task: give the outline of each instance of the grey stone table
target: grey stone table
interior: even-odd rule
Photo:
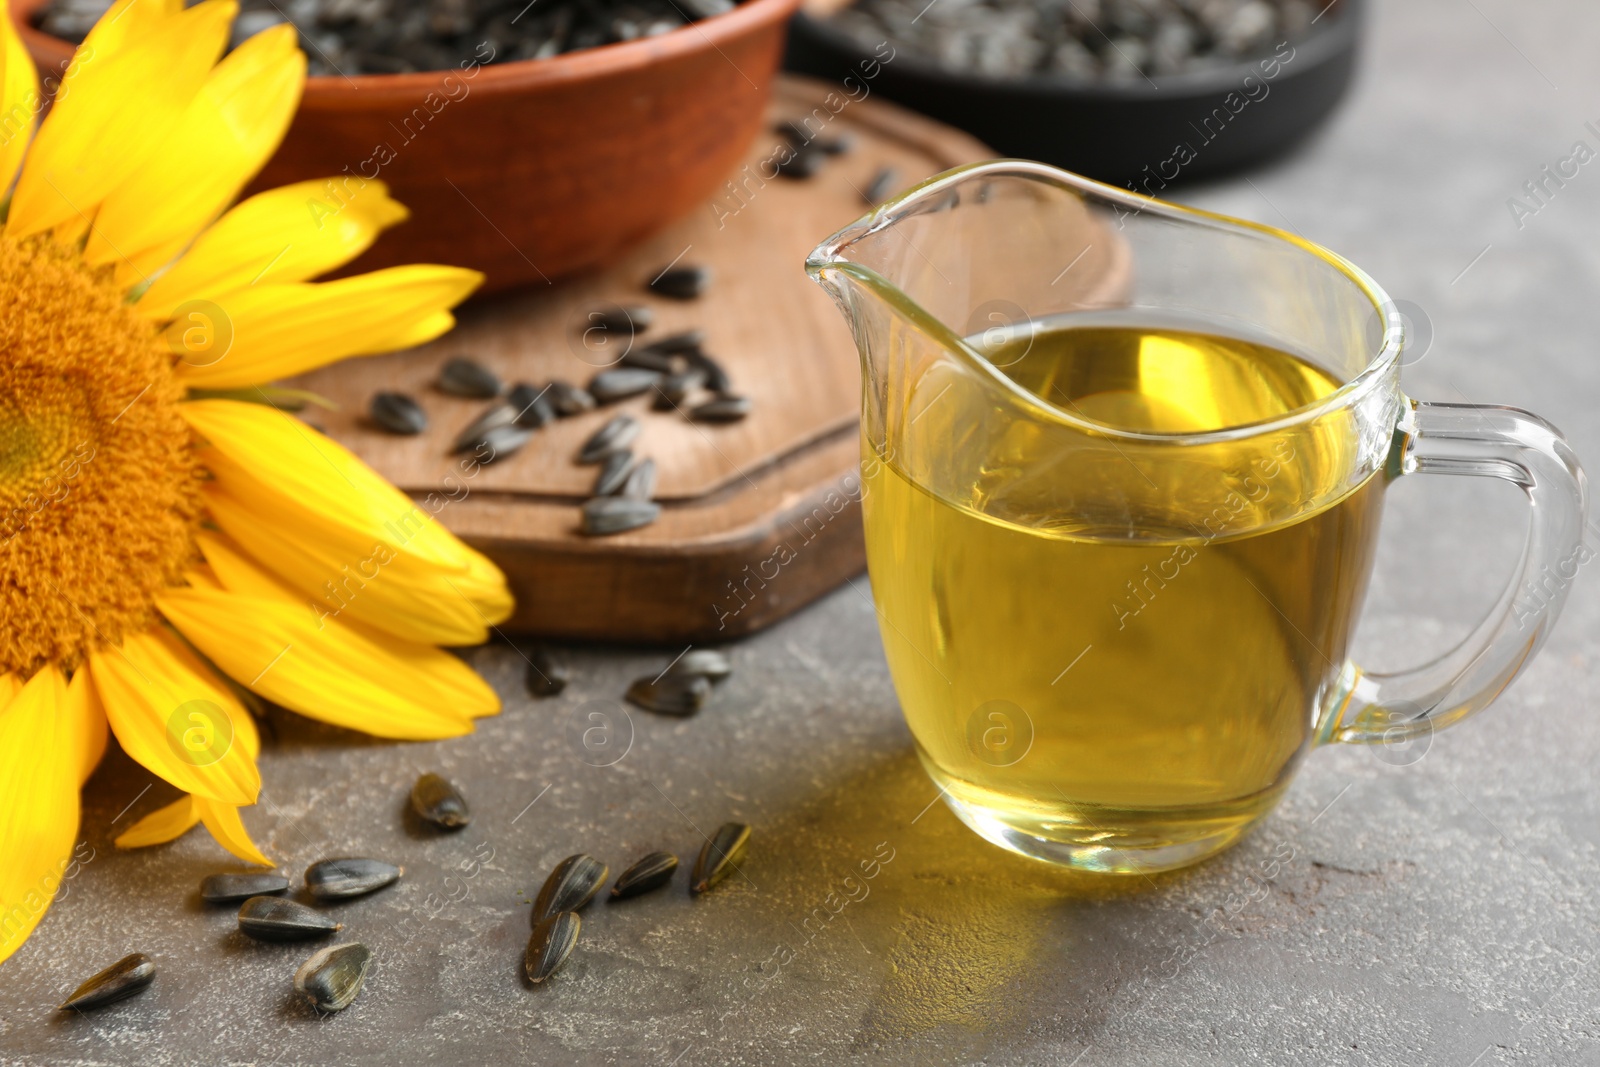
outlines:
[[[568,650],[575,681],[560,699],[534,703],[522,695],[518,652],[496,645],[471,656],[508,702],[470,738],[437,745],[385,745],[280,715],[262,759],[265,794],[246,822],[291,871],[328,854],[394,857],[408,869],[400,886],[341,908],[348,932],[374,948],[377,966],[353,1009],[319,1021],[293,999],[289,977],[308,949],[242,942],[226,910],[204,910],[193,894],[200,876],[229,864],[200,832],[164,849],[117,853],[112,836],[169,794],[120,757],[89,786],[83,834],[93,852],[32,940],[0,970],[0,1061],[33,1064],[834,1063],[1147,1064],[1579,1065],[1600,1063],[1600,797],[1597,788],[1600,587],[1584,572],[1545,654],[1492,711],[1405,754],[1343,747],[1314,753],[1280,811],[1220,860],[1118,896],[1095,891],[987,846],[954,821],[917,765],[885,671],[864,578],[731,652],[738,671],[694,720],[632,715],[628,752],[609,767],[582,762],[586,701],[609,701],[676,650]],[[1600,163],[1590,164],[1519,227],[1506,201],[1580,139],[1598,148],[1600,12],[1582,0],[1392,0],[1379,4],[1363,74],[1350,103],[1308,150],[1272,169],[1187,193],[1205,206],[1293,228],[1348,255],[1432,320],[1432,347],[1406,374],[1414,396],[1524,405],[1563,425],[1583,456],[1600,463]],[[1396,667],[1443,648],[1490,604],[1521,543],[1522,505],[1513,490],[1473,480],[1416,479],[1391,491],[1381,559],[1358,650],[1370,665]],[[617,907],[593,906],[576,956],[549,988],[528,989],[517,976],[530,896],[555,859],[585,849],[616,863],[657,846],[692,855],[704,831],[729,818],[752,823],[757,836],[743,877],[696,901],[676,890]],[[142,998],[81,1018],[50,1011],[80,977],[134,949],[156,957],[161,977]],[[469,789],[479,818],[456,837],[427,836],[401,818],[409,782],[423,769],[441,769]]]

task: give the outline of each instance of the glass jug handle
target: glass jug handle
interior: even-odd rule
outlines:
[[[1366,673],[1347,660],[1323,721],[1320,740],[1359,743],[1416,741],[1489,705],[1536,654],[1558,616],[1579,568],[1595,555],[1582,541],[1586,509],[1585,477],[1573,450],[1558,429],[1531,413],[1510,407],[1410,401],[1398,426],[1391,469],[1403,474],[1429,473],[1494,477],[1521,487],[1532,510],[1529,535],[1514,577],[1486,619],[1456,647],[1423,666],[1394,673]]]

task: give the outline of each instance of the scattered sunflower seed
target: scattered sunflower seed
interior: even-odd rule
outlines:
[[[520,427],[531,430],[537,429],[555,420],[557,414],[549,395],[549,387],[543,389],[528,383],[518,383],[511,388],[507,395],[507,402],[515,413],[515,423]]]
[[[775,165],[776,172],[785,177],[797,179],[807,179],[818,173],[826,161],[826,155],[815,145],[793,146],[788,157]]]
[[[82,1011],[100,1007],[135,995],[150,985],[156,974],[153,962],[140,952],[125,957],[87,979],[57,1009]]]
[[[628,478],[633,462],[632,452],[628,450],[619,450],[606,456],[593,488],[593,495],[599,497],[612,495],[622,488]]]
[[[678,367],[671,355],[663,352],[652,346],[642,346],[628,350],[618,361],[621,366],[651,371],[662,375],[674,373]]]
[[[696,860],[690,881],[691,893],[698,895],[713,887],[731,873],[742,858],[747,846],[751,831],[748,825],[730,822],[721,826],[713,837],[706,842]]]
[[[648,288],[659,295],[682,300],[694,299],[701,296],[710,283],[711,275],[710,269],[702,266],[674,266],[663,270],[648,284]]]
[[[706,676],[697,674],[677,674],[667,671],[658,678],[641,677],[635,680],[625,693],[625,699],[639,707],[652,712],[678,717],[688,717],[703,707],[710,694],[711,686]]]
[[[551,402],[557,415],[563,417],[580,414],[596,407],[594,398],[585,390],[562,380],[553,380],[549,384],[546,396]]]
[[[602,887],[609,874],[608,866],[586,854],[577,854],[561,860],[546,879],[533,905],[532,922],[536,925],[546,918],[561,912],[575,912],[585,907]]]
[[[441,370],[437,383],[439,389],[448,394],[471,398],[492,398],[499,395],[502,389],[502,382],[495,374],[477,363],[464,357],[457,357],[448,361]]]
[[[521,449],[532,437],[531,431],[515,425],[496,426],[487,431],[473,449],[477,459],[483,464],[487,465],[509,457]]]
[[[471,823],[471,812],[466,800],[452,782],[435,773],[426,773],[418,778],[411,791],[411,806],[418,816],[435,827],[447,830],[457,830]]]
[[[662,376],[661,371],[634,366],[623,366],[606,370],[596,375],[588,384],[588,390],[598,403],[607,404],[641,394],[650,390]]]
[[[660,516],[661,506],[653,502],[620,497],[597,497],[583,504],[581,530],[585,534],[593,536],[604,536],[619,533],[649,525]]]
[[[345,943],[325,947],[317,951],[299,967],[294,976],[294,987],[317,1011],[334,1012],[345,1009],[360,992],[371,961],[371,952],[361,943]]]
[[[641,501],[649,501],[653,497],[657,480],[657,466],[653,458],[647,457],[634,465],[621,486],[620,495],[625,498]]]
[[[848,134],[842,134],[836,137],[821,139],[817,142],[817,147],[824,153],[830,156],[843,156],[852,151],[855,145],[854,139]]]
[[[884,166],[877,171],[861,195],[867,205],[876,205],[882,202],[892,190],[898,178],[897,173],[893,167]]]
[[[550,916],[535,925],[525,952],[524,967],[529,981],[536,984],[543,982],[562,966],[574,948],[581,928],[580,916],[572,912],[562,912]]]
[[[610,896],[612,900],[627,899],[648,893],[669,883],[679,864],[678,858],[670,852],[656,851],[643,856],[619,875],[612,888]]]
[[[569,676],[566,668],[554,662],[546,649],[540,646],[534,646],[526,650],[528,666],[525,679],[526,687],[529,693],[536,698],[546,698],[558,695],[567,687]]]
[[[705,389],[721,394],[731,389],[731,380],[725,370],[716,360],[702,352],[695,352],[688,356],[691,367],[701,372]]]
[[[615,451],[627,448],[639,434],[641,427],[639,421],[630,415],[623,414],[615,417],[602,426],[583,443],[576,461],[581,464],[590,464],[600,462],[607,455]]]
[[[700,421],[731,422],[743,419],[751,409],[751,401],[747,397],[732,395],[722,395],[690,409],[689,416],[693,419]]]
[[[305,871],[306,885],[312,896],[318,899],[341,899],[370,893],[394,883],[401,877],[404,869],[382,861],[368,858],[338,858],[316,862]]]
[[[399,435],[414,435],[423,432],[427,427],[428,422],[426,414],[413,398],[405,394],[396,392],[379,392],[374,394],[369,404],[369,417],[374,424],[385,431]]]
[[[669,669],[669,674],[702,675],[714,682],[723,680],[731,674],[732,670],[731,662],[725,653],[714,649],[692,649],[678,658]]]
[[[207,876],[201,883],[200,892],[201,898],[208,903],[230,903],[244,900],[254,896],[280,893],[286,891],[290,884],[287,878],[275,873],[224,873]]]
[[[667,376],[657,382],[654,390],[652,406],[657,410],[672,410],[682,405],[692,391],[702,383],[705,377],[704,370],[692,366],[689,370]]]
[[[631,334],[641,332],[649,328],[653,322],[653,311],[648,307],[640,305],[624,306],[613,305],[589,313],[587,317],[588,329],[598,329],[609,332],[626,332]]]
[[[516,423],[518,410],[509,403],[497,402],[486,409],[476,418],[458,433],[451,447],[451,453],[459,453],[476,449],[491,431],[501,427],[511,426]]]
[[[283,942],[305,940],[328,936],[341,929],[342,925],[330,917],[296,901],[273,896],[256,896],[245,901],[238,912],[238,926],[241,931],[256,940],[272,942]]]
[[[649,348],[664,355],[686,354],[700,348],[704,341],[704,332],[699,329],[691,329],[660,338],[650,344]]]

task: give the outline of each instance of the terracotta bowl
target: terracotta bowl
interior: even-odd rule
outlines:
[[[554,57],[416,74],[309,77],[298,113],[281,148],[252,187],[260,189],[306,179],[357,175],[384,180],[413,217],[384,237],[351,270],[409,262],[435,262],[473,267],[488,274],[485,291],[539,283],[606,264],[663,225],[708,202],[757,134],[784,46],[785,26],[800,0],[745,0],[734,11],[657,36]],[[18,0],[12,9],[24,42],[43,72],[59,71],[74,46],[31,28],[31,14],[47,0]]]

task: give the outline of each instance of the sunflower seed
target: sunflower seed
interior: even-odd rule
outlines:
[[[701,266],[675,266],[663,270],[648,284],[648,288],[659,295],[684,300],[697,298],[705,291],[711,279],[711,273],[708,268]]]
[[[346,943],[324,947],[316,952],[299,967],[294,976],[294,987],[317,1011],[334,1012],[345,1009],[360,992],[371,961],[371,952],[361,943]]]
[[[564,859],[550,872],[533,905],[532,922],[536,925],[546,918],[561,912],[575,912],[587,905],[603,885],[610,872],[605,864],[586,854],[577,854]]]
[[[633,334],[647,329],[653,324],[653,311],[648,307],[640,305],[625,306],[613,305],[591,312],[586,317],[589,329],[598,329],[609,332],[622,332]]]
[[[817,143],[817,148],[828,156],[843,156],[852,151],[855,145],[854,138],[847,134],[842,134],[836,137],[825,139],[820,139]]]
[[[657,466],[653,458],[646,458],[635,464],[620,489],[620,495],[625,498],[642,501],[648,501],[653,497],[657,480]]]
[[[700,421],[730,422],[743,419],[751,409],[751,401],[747,397],[732,395],[722,395],[694,407],[689,413],[690,418]]]
[[[710,889],[732,872],[743,857],[751,833],[749,825],[730,822],[721,826],[713,837],[706,842],[698,856],[690,880],[691,892],[697,895]]]
[[[610,897],[614,900],[631,898],[653,891],[669,883],[679,864],[678,858],[670,852],[658,851],[643,856],[619,875],[611,891]]]
[[[524,966],[528,981],[537,984],[543,982],[562,966],[574,948],[581,928],[581,918],[573,912],[561,912],[546,918],[535,925],[525,952]]]
[[[576,461],[581,464],[590,464],[600,462],[607,455],[615,451],[627,448],[639,434],[641,425],[633,416],[624,414],[614,417],[601,427],[583,443]]]
[[[437,383],[439,389],[448,394],[471,398],[491,398],[499,395],[502,389],[501,380],[492,372],[472,360],[462,357],[457,357],[448,361],[441,370]]]
[[[339,858],[320,861],[307,868],[305,875],[306,885],[312,896],[318,899],[338,899],[364,895],[394,883],[401,877],[404,869],[379,860],[364,858]]]
[[[60,1005],[58,1010],[86,1010],[100,1007],[135,995],[150,985],[156,974],[152,960],[140,953],[134,953],[125,957],[86,980]]]
[[[596,407],[594,398],[585,390],[562,380],[554,380],[549,383],[546,396],[551,402],[557,415],[563,417],[580,414]]]
[[[695,19],[709,18],[733,10],[735,6],[733,0],[682,0],[682,6]]]
[[[730,660],[725,653],[714,649],[694,649],[684,653],[668,668],[669,674],[692,675],[702,675],[714,682],[723,680],[731,674],[732,669]]]
[[[691,368],[701,371],[705,388],[716,393],[726,393],[731,387],[731,381],[725,369],[711,357],[702,352],[696,352],[688,355]]]
[[[897,181],[898,175],[894,168],[886,166],[877,171],[862,194],[862,198],[867,205],[876,205],[884,200],[891,191]]]
[[[471,822],[471,814],[467,802],[455,785],[438,774],[426,773],[419,777],[413,786],[410,799],[413,810],[425,821],[440,829],[455,830],[465,827]]]
[[[652,407],[657,410],[672,410],[682,405],[693,390],[702,383],[705,377],[705,372],[697,367],[679,373],[670,375],[660,380],[654,388]]]
[[[514,422],[521,428],[535,430],[556,419],[556,411],[548,395],[549,387],[543,389],[528,383],[518,383],[511,388],[507,395],[507,402],[515,413]]]
[[[562,666],[554,662],[547,651],[539,646],[534,646],[526,650],[528,665],[525,678],[526,687],[531,696],[538,698],[546,698],[558,695],[566,688],[569,680],[568,671]]]
[[[618,361],[621,366],[651,371],[664,375],[673,373],[678,369],[678,365],[671,356],[658,350],[653,346],[642,346],[628,351]]]
[[[238,912],[238,924],[241,931],[256,940],[275,942],[305,940],[328,936],[342,928],[342,924],[302,903],[274,896],[256,896],[245,901]]]
[[[649,348],[659,353],[667,355],[677,355],[686,354],[699,349],[704,341],[704,332],[699,329],[691,329],[660,338],[650,344]]]
[[[508,403],[498,402],[487,408],[476,418],[458,433],[451,447],[452,454],[473,450],[483,441],[488,432],[498,427],[513,425],[516,421],[517,410]]]
[[[416,401],[406,394],[394,392],[378,392],[373,395],[369,404],[369,417],[374,424],[385,431],[399,435],[416,435],[426,430],[428,421],[426,414]]]
[[[524,446],[532,437],[531,431],[515,425],[493,427],[488,430],[473,449],[475,457],[483,464],[487,465],[512,456]]]
[[[246,873],[224,873],[207,876],[201,883],[200,894],[203,900],[210,903],[229,903],[244,900],[252,896],[280,893],[286,891],[290,884],[287,878],[275,873],[250,872]]]
[[[668,671],[658,678],[641,677],[632,682],[625,695],[626,700],[646,710],[676,717],[686,717],[695,713],[704,705],[710,694],[711,684],[704,675],[676,674]]]
[[[661,371],[637,367],[626,366],[610,369],[597,374],[588,384],[588,390],[598,403],[605,404],[628,398],[649,391],[662,376]]]
[[[803,179],[812,177],[819,172],[827,157],[820,149],[812,145],[790,148],[788,156],[775,164],[775,169],[778,174],[788,178]]]
[[[621,489],[628,478],[633,459],[631,451],[621,450],[609,454],[605,458],[593,488],[593,494],[598,497],[609,496]]]
[[[622,497],[598,497],[588,501],[583,505],[581,531],[589,536],[604,536],[619,533],[649,525],[659,517],[661,510],[660,504]]]

